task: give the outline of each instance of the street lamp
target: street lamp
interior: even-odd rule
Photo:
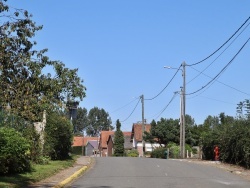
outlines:
[[[181,102],[180,106],[181,106],[180,127],[180,156],[181,158],[185,158],[185,117],[186,99],[185,95],[186,91],[186,72],[185,68],[186,64],[184,61],[182,64],[182,68],[173,68],[169,66],[164,66],[164,68],[170,69],[174,69],[181,70],[182,72],[183,82],[183,86],[181,88]]]
[[[79,102],[77,101],[69,101],[68,100],[67,105],[69,112],[69,117],[72,124],[73,124],[72,120],[76,118],[77,114],[77,108],[79,104]],[[74,127],[74,130],[73,130],[75,134],[75,127],[74,125],[73,129]]]

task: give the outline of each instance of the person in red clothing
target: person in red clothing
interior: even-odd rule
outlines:
[[[215,161],[219,161],[219,147],[217,146],[215,146],[214,151]]]

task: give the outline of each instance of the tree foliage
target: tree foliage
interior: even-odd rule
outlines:
[[[9,105],[11,107],[11,111],[29,120],[37,121],[44,109],[52,109],[62,107],[62,105],[66,100],[78,98],[81,100],[85,97],[85,92],[86,88],[82,85],[83,81],[77,75],[77,69],[68,69],[61,61],[52,61],[45,55],[46,49],[38,51],[34,49],[36,42],[32,40],[37,31],[41,30],[43,26],[37,26],[35,22],[32,20],[32,16],[28,11],[20,9],[10,8],[4,1],[0,1],[0,15],[1,19],[0,26],[0,82],[1,86],[0,91],[0,106],[5,107]],[[44,71],[46,67],[51,67],[55,72],[45,74]]]
[[[52,160],[63,160],[69,158],[69,154],[71,151],[72,142],[73,134],[73,129],[72,125],[68,119],[64,116],[58,112],[52,112],[48,114],[47,119],[47,123],[45,127],[45,135],[44,140],[45,138],[44,149],[44,154],[45,156],[49,156]]]
[[[30,146],[27,140],[18,132],[12,128],[3,127],[1,128],[0,129],[0,174],[7,174],[25,172],[29,171],[31,168],[29,152],[30,150]]]
[[[202,141],[201,143],[203,147],[203,155],[204,159],[213,160],[214,158],[214,146],[218,146],[220,150],[220,160],[228,163],[241,165],[247,168],[250,168],[250,123],[249,119],[245,119],[241,117],[236,119],[230,116],[226,116],[223,112],[217,118],[221,121],[215,126],[211,126],[209,129],[205,128],[201,135]]]
[[[116,130],[114,136],[114,156],[124,156],[125,151],[124,148],[124,137],[123,133],[120,128],[121,128],[121,124],[119,120],[117,120],[116,125]]]
[[[74,133],[75,134],[82,134],[84,130],[85,130],[88,125],[88,112],[86,108],[81,108],[80,106],[77,110],[77,115],[75,119],[73,119]]]
[[[110,124],[112,123],[111,118],[110,118],[108,113],[103,109],[99,109],[98,107],[95,107],[91,109],[88,114],[88,125],[86,129],[87,135],[92,136],[98,136],[102,130],[103,131],[113,130],[115,128]]]
[[[152,143],[156,142],[160,144],[162,146],[168,146],[166,145],[170,142],[175,142],[175,143],[179,142],[179,120],[161,118],[157,123],[153,120],[151,123],[151,129],[149,133],[145,132],[145,135],[144,140]]]

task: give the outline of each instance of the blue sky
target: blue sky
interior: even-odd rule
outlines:
[[[44,25],[43,30],[38,32],[35,38],[38,49],[49,48],[47,55],[54,60],[60,60],[70,68],[79,68],[79,76],[84,80],[84,84],[87,88],[86,97],[79,105],[89,110],[94,107],[102,108],[109,113],[114,126],[117,119],[122,120],[122,130],[131,131],[132,124],[141,121],[141,103],[139,103],[133,114],[128,118],[138,101],[138,97],[143,94],[146,99],[154,98],[167,84],[177,71],[173,69],[163,69],[164,65],[176,68],[184,61],[188,64],[196,63],[209,55],[224,43],[244,22],[250,15],[249,9],[250,1],[244,0],[240,1],[226,0],[217,1],[179,0],[174,1],[168,0],[122,0],[118,1],[112,0],[87,1],[83,0],[62,1],[9,0],[8,2],[12,7],[27,9],[33,16],[38,25]],[[232,63],[211,86],[193,95],[186,96],[186,113],[192,116],[197,124],[201,124],[209,114],[215,116],[222,112],[235,117],[237,104],[250,96],[249,78],[250,62],[250,42],[244,48]],[[250,25],[234,41],[206,61],[191,67],[186,67],[186,92],[191,93],[205,85],[212,79],[201,74],[195,80],[191,80],[199,74],[196,70],[201,71],[210,65],[203,73],[214,78],[233,57],[250,36]],[[182,75],[179,71],[176,76],[166,89],[155,100],[145,100],[145,119],[150,123],[170,101],[175,91],[179,91],[182,84]],[[180,98],[178,94],[157,120],[161,117],[168,118],[180,118]]]

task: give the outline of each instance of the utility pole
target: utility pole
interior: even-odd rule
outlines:
[[[143,138],[145,129],[144,122],[144,95],[141,95],[142,109],[142,144],[143,150],[141,151],[144,153],[142,153],[144,157],[145,143]]]
[[[186,158],[185,155],[185,116],[186,100],[186,70],[185,66],[186,66],[185,60],[182,64],[182,69],[183,67],[182,71],[183,81],[182,99],[182,117],[183,115],[182,122],[182,140],[183,144],[182,149],[183,149],[182,153],[183,151],[182,155],[183,157],[181,158]]]
[[[183,136],[183,132],[182,134],[183,130],[183,89],[181,86],[180,99],[180,158],[183,158],[183,140],[182,142]]]

